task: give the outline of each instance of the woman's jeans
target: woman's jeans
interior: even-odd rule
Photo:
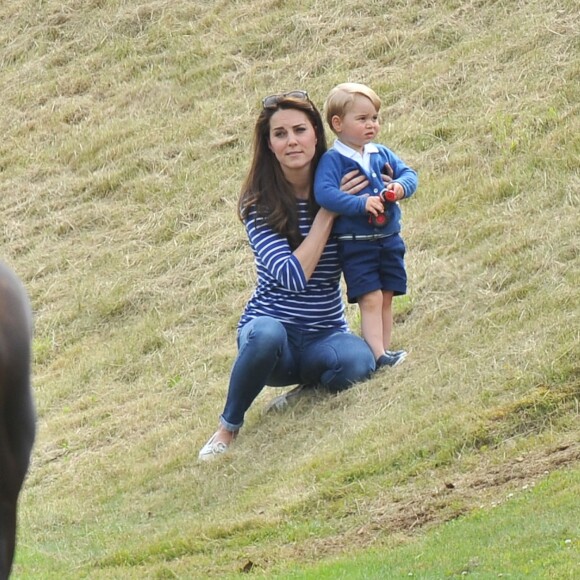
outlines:
[[[249,321],[238,332],[238,355],[233,365],[225,407],[220,419],[222,426],[231,431],[236,431],[243,425],[245,412],[266,385],[278,387],[301,383],[318,385],[333,393],[349,388],[354,383],[367,379],[375,369],[375,361],[371,350],[360,337],[344,332],[330,331],[302,332],[271,317],[262,316]]]

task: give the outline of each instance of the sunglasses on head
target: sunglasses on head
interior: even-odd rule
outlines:
[[[269,108],[277,106],[280,102],[286,98],[292,98],[305,101],[309,101],[308,92],[301,90],[296,90],[287,92],[275,94],[264,97],[262,101],[263,108]]]

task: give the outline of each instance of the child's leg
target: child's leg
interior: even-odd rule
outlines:
[[[377,369],[385,367],[394,367],[399,365],[405,359],[407,355],[406,351],[389,351],[393,324],[392,302],[394,294],[392,291],[384,291],[382,294],[383,303],[382,304],[382,316],[383,338],[384,353],[382,357],[377,358]]]
[[[390,291],[384,291],[382,294],[382,321],[383,343],[384,351],[389,350],[392,335],[393,321],[392,304],[394,293]]]
[[[382,314],[383,302],[383,294],[381,290],[377,290],[361,296],[358,300],[361,316],[361,328],[362,336],[371,349],[376,359],[384,354],[383,335],[383,318]]]

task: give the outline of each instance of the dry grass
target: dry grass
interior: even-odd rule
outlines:
[[[36,317],[34,380],[39,411],[39,436],[23,503],[19,578],[216,576],[236,571],[250,555],[265,571],[339,552],[344,541],[387,542],[472,508],[472,496],[430,499],[434,481],[460,480],[479,464],[510,472],[515,457],[545,457],[578,437],[578,258],[580,19],[574,2],[390,2],[295,2],[69,1],[2,4],[0,200],[3,257],[18,271],[30,292]],[[382,139],[420,172],[420,190],[404,207],[411,295],[400,303],[395,345],[410,348],[408,363],[340,396],[306,401],[282,416],[264,417],[260,411],[272,393],[262,393],[231,456],[214,465],[197,465],[196,453],[214,427],[224,399],[230,365],[235,354],[234,328],[253,283],[253,264],[235,210],[237,192],[248,161],[251,131],[261,96],[278,89],[304,87],[319,104],[330,87],[347,79],[370,83],[384,98]],[[429,518],[372,527],[395,499],[429,506]]]

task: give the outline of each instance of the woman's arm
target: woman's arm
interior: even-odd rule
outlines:
[[[305,277],[308,280],[314,272],[329,237],[336,214],[325,209],[321,208],[317,213],[310,231],[300,246],[295,250],[294,255],[298,260],[303,269]],[[368,181],[364,175],[356,169],[344,175],[341,181],[340,188],[343,192],[353,194],[357,193],[363,189],[368,185]]]
[[[323,208],[319,209],[308,234],[298,248],[292,252],[287,240],[274,232],[268,225],[266,219],[256,216],[255,208],[254,207],[244,221],[249,241],[254,252],[259,269],[263,269],[268,275],[277,280],[280,285],[293,291],[299,292],[303,289],[313,273],[321,257],[331,232],[334,220],[337,215]],[[348,193],[357,193],[368,185],[368,181],[357,169],[346,174],[341,181],[341,189]]]
[[[306,280],[310,279],[319,261],[328,240],[334,222],[335,214],[323,208],[320,208],[315,218],[308,234],[298,248],[294,251],[294,255],[302,267]]]

